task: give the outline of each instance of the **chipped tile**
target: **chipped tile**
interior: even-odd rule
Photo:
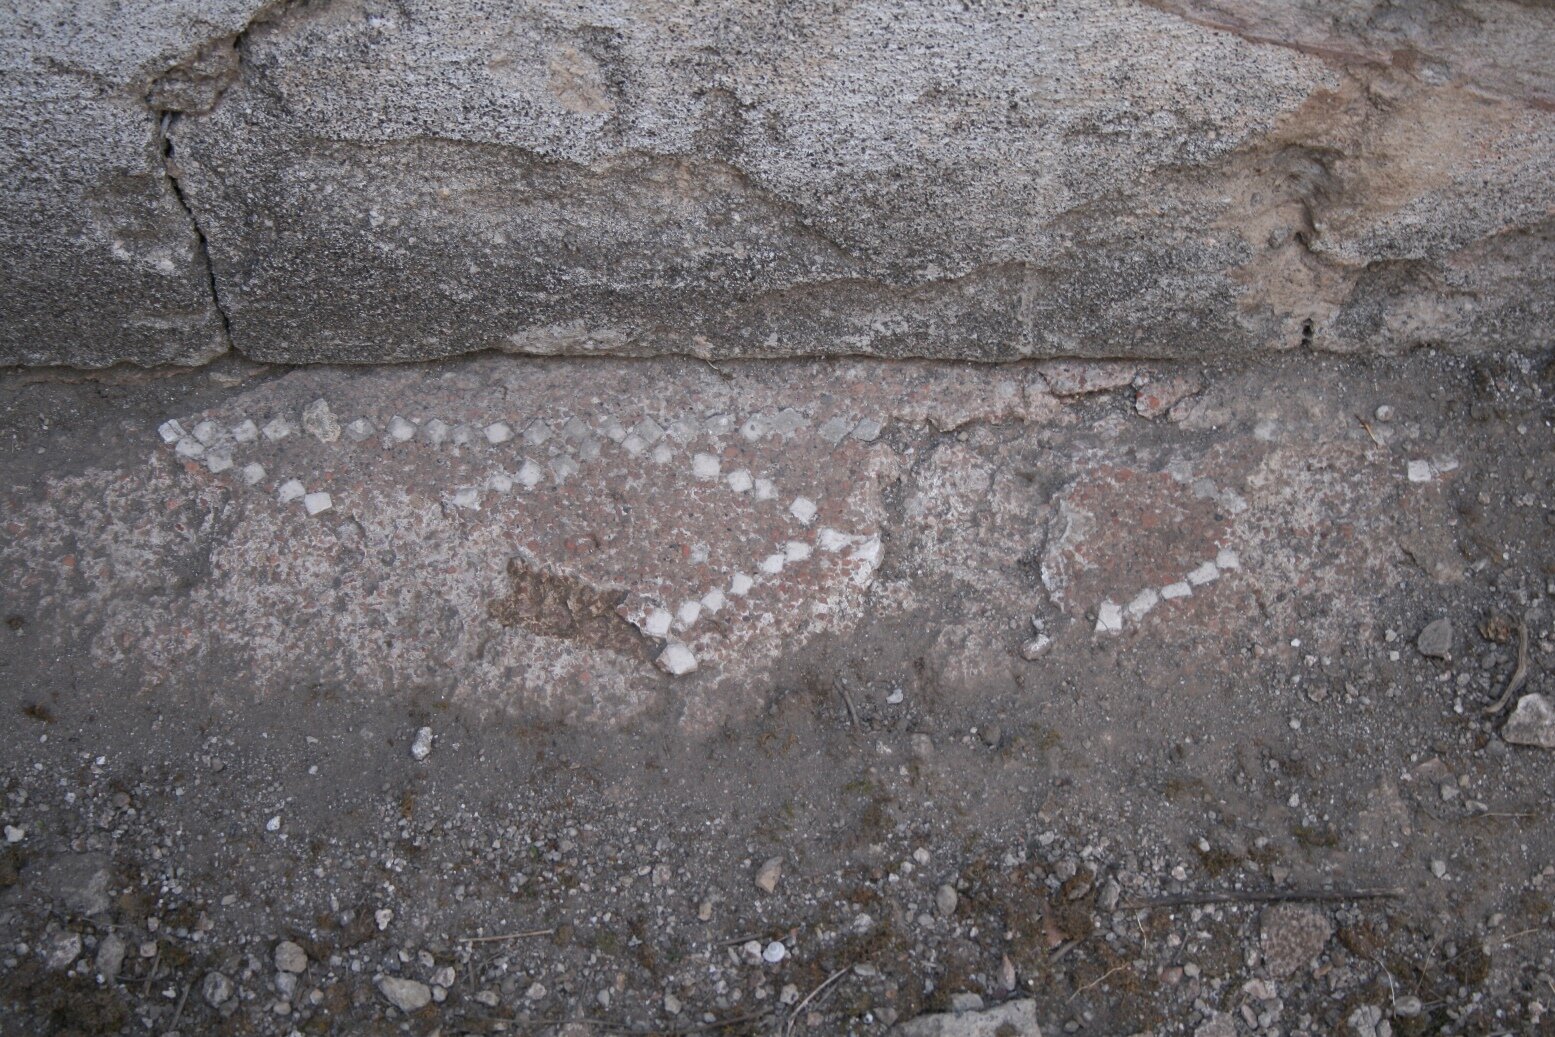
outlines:
[[[790,514],[801,523],[807,525],[815,519],[817,512],[817,506],[815,502],[804,496],[799,496],[794,499],[789,509]]]
[[[481,506],[481,497],[479,491],[473,487],[465,487],[456,490],[450,497],[450,503],[457,507],[472,510],[479,510]]]
[[[264,437],[269,441],[276,442],[283,440],[293,433],[294,427],[285,418],[277,417],[264,425],[261,430]]]
[[[390,421],[387,431],[390,439],[396,442],[408,442],[414,437],[416,430],[415,425],[403,417],[396,415]]]
[[[277,490],[278,499],[284,504],[303,497],[307,491],[301,482],[296,479],[291,479],[282,483]]]
[[[345,430],[346,437],[353,442],[360,443],[372,437],[376,431],[373,423],[364,418],[357,418],[346,425]]]
[[[853,438],[863,442],[873,442],[878,439],[885,426],[879,421],[871,417],[866,417],[858,422],[851,434]]]
[[[543,445],[552,438],[552,431],[546,422],[536,419],[524,430],[523,437],[525,444],[531,447],[538,447]]]
[[[829,419],[818,428],[816,434],[823,440],[835,447],[856,427],[856,423],[847,418],[838,415]]]
[[[439,418],[431,418],[421,427],[427,442],[434,446],[439,446],[448,440],[451,427]]]
[[[170,445],[174,444],[187,435],[181,423],[174,419],[168,419],[159,425],[157,430],[164,443]]]
[[[1188,582],[1180,581],[1163,587],[1159,593],[1163,600],[1173,600],[1192,596],[1192,589]]]
[[[557,483],[560,484],[578,473],[580,467],[576,460],[564,453],[551,459],[549,465]]]
[[[513,437],[513,430],[507,422],[498,421],[486,426],[482,431],[487,442],[492,445],[499,445],[509,442]]]
[[[749,594],[754,585],[753,578],[743,573],[735,573],[730,580],[730,588],[729,593],[734,596],[745,596]]]
[[[727,475],[726,481],[730,489],[738,493],[746,492],[752,489],[754,485],[754,481],[749,470],[739,469]]]
[[[1212,582],[1218,578],[1220,574],[1219,570],[1214,562],[1205,562],[1187,574],[1187,582],[1194,586],[1201,586]]]
[[[841,550],[855,542],[856,537],[828,527],[824,527],[817,533],[817,543],[825,551],[834,553]]]
[[[245,420],[232,427],[231,434],[232,438],[236,443],[245,444],[256,442],[259,436],[259,430],[256,424],[251,420]]]
[[[217,441],[221,434],[221,428],[214,420],[202,420],[193,427],[192,436],[203,445],[208,446]]]
[[[333,505],[331,494],[321,491],[306,494],[303,498],[303,504],[306,511],[309,515],[316,515],[331,509]]]
[[[264,480],[267,471],[261,463],[252,462],[244,466],[241,473],[245,485],[253,486]]]
[[[233,456],[230,447],[214,447],[207,451],[205,457],[205,464],[210,473],[217,474],[233,468]]]
[[[796,562],[805,560],[809,558],[812,550],[809,544],[799,541],[787,541],[784,546],[784,556],[788,562]]]
[[[772,576],[781,573],[786,563],[786,556],[781,553],[773,553],[764,558],[759,564],[759,570]]]
[[[721,468],[721,461],[717,456],[706,453],[696,453],[692,460],[692,474],[699,480],[712,480],[718,478]]]
[[[1158,603],[1160,599],[1159,594],[1153,589],[1145,589],[1133,598],[1126,607],[1126,614],[1128,619],[1136,622],[1144,618]]]
[[[645,417],[633,427],[633,433],[646,444],[650,446],[658,442],[665,434],[665,430],[651,417]]]

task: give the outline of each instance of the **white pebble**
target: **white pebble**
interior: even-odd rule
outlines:
[[[413,758],[418,761],[424,760],[431,754],[433,741],[433,733],[431,727],[423,726],[416,733],[410,750]]]
[[[811,549],[809,545],[800,541],[790,541],[785,544],[784,553],[787,561],[792,562],[802,561],[810,557]]]
[[[800,495],[793,501],[789,509],[791,514],[800,522],[807,525],[814,519],[817,513],[817,507],[814,501]]]
[[[332,499],[330,493],[320,491],[306,494],[303,499],[304,507],[309,515],[317,515],[332,508]]]
[[[510,426],[504,422],[496,422],[485,427],[483,433],[488,442],[493,445],[499,445],[507,442],[513,438],[513,432]]]
[[[726,481],[733,492],[746,492],[752,489],[754,485],[754,481],[749,470],[739,469],[729,474]]]
[[[220,427],[212,420],[203,420],[194,426],[192,433],[195,439],[207,446],[216,441],[220,434]]]
[[[190,436],[178,441],[175,451],[178,456],[188,458],[198,458],[204,454],[205,450],[204,446]]]
[[[1433,477],[1432,465],[1427,461],[1423,460],[1412,460],[1407,463],[1406,473],[1408,481],[1412,483],[1429,483]]]
[[[518,483],[526,489],[532,489],[543,480],[543,470],[531,461],[525,460],[516,473]]]
[[[762,951],[762,959],[769,964],[775,964],[783,961],[787,953],[784,944],[778,941],[770,941]]]
[[[1116,633],[1122,630],[1123,616],[1122,608],[1113,602],[1108,601],[1102,603],[1098,610],[1098,617],[1095,629],[1095,633]]]
[[[389,908],[382,908],[375,911],[374,916],[375,923],[379,931],[385,931],[394,919],[394,911]]]
[[[711,613],[715,613],[727,603],[727,599],[721,589],[715,588],[702,597],[701,604],[704,609]]]
[[[663,637],[667,635],[674,619],[667,610],[660,608],[655,608],[648,613],[641,625],[643,632],[651,637]]]
[[[451,427],[438,418],[432,418],[422,426],[427,440],[432,446],[439,446],[448,439]]]
[[[677,610],[676,617],[682,629],[693,626],[699,618],[702,610],[701,602],[689,600],[682,603]]]
[[[4,835],[6,843],[11,844],[21,843],[26,838],[26,828],[17,826],[7,825],[4,828]]]
[[[375,428],[371,422],[363,418],[358,418],[349,423],[345,429],[346,435],[354,442],[362,442],[374,434]]]
[[[173,444],[184,438],[186,433],[181,424],[176,419],[169,419],[158,426],[157,430],[165,444]]]
[[[262,429],[262,433],[267,440],[278,441],[286,438],[293,433],[293,426],[283,418],[277,417],[266,424]]]
[[[232,437],[235,442],[242,443],[250,443],[257,440],[259,433],[258,427],[252,420],[246,419],[232,428]]]
[[[721,460],[714,455],[703,453],[696,453],[693,457],[692,470],[694,477],[701,480],[710,480],[715,479],[719,476],[721,468]]]
[[[232,468],[234,464],[230,448],[224,447],[216,447],[206,452],[205,463],[208,470],[214,474],[218,474]]]
[[[281,815],[274,815],[265,824],[266,831],[274,833],[279,831],[281,827]]]
[[[300,481],[295,479],[291,479],[282,483],[278,488],[278,497],[281,503],[288,503],[306,495],[306,489]]]
[[[771,575],[775,575],[782,572],[786,561],[785,555],[779,553],[775,553],[766,557],[759,565],[759,569],[763,572]]]
[[[493,492],[500,493],[508,493],[512,488],[513,484],[513,480],[504,473],[499,472],[490,476],[487,481],[487,489]]]
[[[746,596],[752,588],[754,581],[750,576],[742,573],[737,573],[731,578],[729,594],[736,596]]]
[[[776,499],[777,495],[776,487],[772,480],[758,477],[755,481],[755,498],[758,500],[769,500]]]
[[[465,487],[457,490],[451,497],[451,502],[454,506],[474,510],[480,510],[480,495],[478,490],[472,487]]]
[[[407,442],[415,436],[416,428],[414,424],[400,416],[396,415],[391,420],[388,427],[388,435],[394,442]]]
[[[668,643],[656,659],[656,663],[667,672],[677,676],[689,673],[697,669],[697,662],[694,655],[688,647],[678,642]]]

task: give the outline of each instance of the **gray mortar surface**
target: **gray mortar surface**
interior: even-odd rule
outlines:
[[[1048,1033],[1177,1034],[1548,1033],[1555,957],[1549,750],[1508,743],[1483,710],[1512,676],[1519,617],[1529,629],[1528,693],[1550,691],[1553,390],[1545,357],[1462,359],[1425,351],[1389,361],[1302,356],[1254,367],[643,361],[472,360],[392,369],[271,368],[226,359],[201,372],[8,373],[0,383],[0,823],[0,1029],[9,1034],[728,1033],[874,1034],[972,993]],[[1397,898],[1148,906],[1155,897],[1381,890]],[[1454,629],[1445,658],[1417,652],[1417,633],[1444,616]],[[694,653],[697,669],[674,677],[653,661],[672,642]],[[772,857],[782,870],[770,894],[755,879]]]

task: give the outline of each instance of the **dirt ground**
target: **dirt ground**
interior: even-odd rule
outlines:
[[[1020,1025],[980,1026],[977,1005],[1029,1004],[1043,1034],[1555,1034],[1555,836],[1550,809],[1555,723],[1538,712],[1555,652],[1555,375],[1544,356],[1466,359],[1424,351],[1388,361],[1296,354],[1252,366],[552,361],[494,357],[395,369],[277,368],[226,362],[195,372],[9,372],[0,379],[0,821],[0,1029],[6,1034],[882,1034],[928,1013],[916,1032],[1023,1034]]]

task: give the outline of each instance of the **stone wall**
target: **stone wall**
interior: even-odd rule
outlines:
[[[694,354],[712,358],[856,354],[1002,360],[1030,357],[1243,357],[1292,348],[1393,352],[1428,343],[1463,351],[1542,348],[1555,331],[1555,6],[1531,1],[1381,3],[1354,0],[1075,0],[1065,3],[445,0],[67,0],[10,0],[3,15],[0,234],[0,363],[198,363],[227,350],[282,362],[411,360],[487,350],[553,354]]]

